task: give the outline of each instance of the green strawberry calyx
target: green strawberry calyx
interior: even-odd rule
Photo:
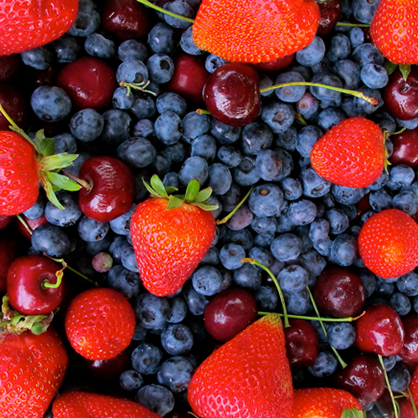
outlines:
[[[151,197],[164,198],[168,200],[167,210],[180,207],[184,203],[190,204],[198,207],[206,211],[212,211],[218,209],[218,205],[213,205],[207,202],[212,193],[212,188],[208,187],[200,190],[200,183],[195,179],[191,180],[186,189],[185,194],[172,194],[178,191],[178,189],[171,186],[165,187],[162,181],[157,175],[153,175],[150,180],[150,184],[149,184],[143,180],[144,185],[148,192],[150,193]]]
[[[341,418],[362,418],[365,416],[363,412],[364,411],[354,408],[352,409],[344,409],[343,414],[342,412]]]

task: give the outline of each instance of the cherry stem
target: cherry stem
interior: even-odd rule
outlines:
[[[56,274],[56,283],[51,283],[46,279],[44,279],[41,283],[41,287],[45,289],[56,289],[61,285],[63,277],[63,271],[66,267],[67,266],[66,263],[63,263],[63,268],[57,271]]]
[[[160,12],[179,19],[192,23],[194,22],[194,19],[188,18],[184,16],[171,12],[152,3],[146,0],[137,0],[138,2],[143,4]]]
[[[408,397],[409,395],[410,402],[411,402],[414,413],[414,417],[417,418],[418,418],[418,413],[416,405],[409,386],[408,385],[407,391]]]
[[[356,317],[336,318],[326,318],[328,317],[323,318],[307,316],[302,316],[298,315],[288,314],[286,315],[290,318],[301,319],[313,321],[319,321],[321,320],[325,322],[353,322],[355,321],[365,314],[365,312],[362,313],[362,314]],[[271,314],[271,312],[268,312],[258,311],[258,315],[263,315],[263,316]],[[280,316],[284,316],[283,314],[279,313],[277,314]]]
[[[60,170],[68,177],[73,180],[84,188],[88,191],[89,191],[92,189],[92,185],[89,183],[75,176],[69,171],[66,169],[64,168]]]
[[[394,396],[387,373],[384,363],[382,355],[378,354],[378,358],[383,372],[387,388],[388,389],[391,400],[393,407],[394,413],[396,418],[399,418],[399,412],[398,410],[399,406],[396,401],[394,397]]]
[[[283,311],[284,323],[285,328],[290,326],[287,310],[283,293],[279,284],[276,278],[273,274],[270,269],[256,260],[252,258],[242,258],[241,260],[243,263],[248,262],[251,264],[258,266],[262,268],[268,273],[275,285],[280,299]]]
[[[152,82],[148,79],[147,81],[139,83],[133,83],[122,81],[119,83],[121,87],[125,87],[127,90],[126,96],[128,96],[131,94],[131,90],[134,89],[142,91],[142,92],[151,94],[157,97],[157,93],[147,89],[148,85]]]
[[[321,317],[311,291],[308,286],[306,288],[307,290],[312,304],[319,321],[325,336],[327,336],[327,332],[325,327],[323,323],[324,319]],[[339,362],[343,369],[347,367],[347,363],[343,360],[337,350],[331,344],[330,346],[331,348]]]
[[[370,27],[370,24],[360,24],[354,23],[342,22],[338,22],[337,21],[336,26],[355,27],[363,27],[367,28]]]
[[[254,186],[252,186],[249,191],[248,191],[244,197],[238,204],[227,216],[220,220],[216,220],[216,225],[218,225],[226,223],[237,211],[243,204],[248,198],[254,188]]]
[[[0,111],[1,113],[10,124],[11,125],[10,128],[15,131],[17,132],[23,137],[33,146],[34,146],[34,144],[30,138],[23,129],[20,128],[12,119],[5,110],[3,106],[0,103]]]
[[[196,110],[196,114],[197,113],[200,115],[204,114],[209,115],[210,115],[210,112],[208,110],[204,109],[197,108],[199,109]]]
[[[291,82],[287,83],[284,83],[271,86],[260,89],[260,93],[262,93],[279,88],[291,86],[301,86],[299,85],[309,86],[320,87],[336,91],[354,96],[365,100],[373,105],[377,105],[378,103],[377,99],[373,98],[374,97],[369,97],[358,91],[345,89],[318,83],[308,82]]]

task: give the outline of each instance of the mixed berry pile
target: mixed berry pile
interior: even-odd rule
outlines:
[[[320,16],[318,30],[307,46],[278,59],[262,63],[236,63],[199,48],[194,41],[192,23],[201,4],[199,0],[160,0],[154,4],[189,19],[185,21],[132,0],[80,0],[64,20],[72,23],[59,38],[49,42],[28,43],[24,51],[0,56],[0,173],[3,183],[0,192],[0,294],[3,298],[0,349],[0,417],[21,416],[47,418],[100,416],[127,411],[123,416],[185,418],[192,411],[201,418],[235,416],[229,403],[219,415],[213,413],[223,400],[210,402],[210,388],[217,385],[228,386],[253,402],[253,410],[266,411],[272,399],[282,396],[284,406],[249,417],[303,418],[302,412],[290,414],[292,387],[300,405],[314,401],[318,407],[333,397],[340,399],[340,408],[318,416],[341,417],[343,409],[359,408],[367,418],[417,417],[418,379],[418,259],[418,68],[397,66],[384,57],[370,37],[370,28],[379,0],[318,0]],[[242,370],[264,368],[263,400],[251,385],[235,387],[238,372],[228,362],[234,360]],[[21,395],[31,376],[37,374],[37,407],[27,404]],[[30,361],[19,350],[20,339],[35,350]],[[215,353],[219,356],[203,370],[199,365]],[[82,404],[90,413],[75,415]],[[323,388],[343,390],[330,395]],[[210,51],[217,38],[205,44]],[[17,160],[18,172],[10,174]],[[205,17],[195,21],[201,28]]]

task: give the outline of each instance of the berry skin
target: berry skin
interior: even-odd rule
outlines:
[[[315,143],[310,154],[312,166],[319,175],[338,185],[355,188],[367,187],[379,178],[385,165],[385,151],[383,134],[379,126],[375,123],[363,117],[354,117],[344,120],[330,129]]]
[[[38,166],[35,148],[25,139],[17,133],[9,131],[0,131],[0,182],[1,186],[0,199],[0,215],[14,215],[25,211],[34,205],[39,195],[39,186],[40,178],[38,172]]]
[[[78,0],[50,0],[41,2],[33,0],[23,2],[21,1],[8,0],[1,2],[0,8],[0,20],[2,23],[0,30],[0,34],[2,41],[0,48],[0,56],[13,54],[39,47],[48,43],[58,38],[68,30],[74,22],[76,18],[78,9]]]
[[[381,0],[372,19],[370,30],[370,35],[373,42],[382,54],[392,62],[398,64],[416,64],[418,61],[418,45],[416,41],[418,34],[418,29],[415,23],[418,18],[418,0]]]
[[[0,343],[0,409],[3,417],[16,417],[37,418],[42,417],[59,388],[64,377],[68,362],[68,357],[61,340],[53,329],[49,328],[46,332],[36,335],[29,331],[20,334],[8,333],[2,333],[2,339]]]
[[[188,387],[188,400],[195,414],[203,418],[218,418],[228,416],[234,411],[233,415],[238,418],[253,417],[285,418],[290,416],[293,394],[290,369],[286,355],[284,335],[280,317],[276,314],[269,314],[252,324],[209,356],[197,369]]]
[[[135,312],[124,295],[112,289],[100,288],[94,288],[81,293],[72,300],[67,312],[65,320],[65,328],[67,336],[74,350],[84,357],[90,360],[107,360],[115,357],[125,349],[131,342],[135,326]]]
[[[314,0],[300,0],[294,1],[284,0],[266,1],[266,0],[230,2],[204,0],[199,9],[193,24],[193,40],[198,47],[232,62],[249,62],[253,63],[271,61],[291,54],[307,46],[313,39],[317,30],[320,16],[319,8]]]
[[[387,209],[371,216],[364,224],[360,232],[358,239],[359,251],[360,256],[367,268],[377,275],[384,278],[394,278],[408,273],[414,269],[418,264],[417,256],[418,236],[418,226],[413,219],[409,215],[402,211],[397,209]]]

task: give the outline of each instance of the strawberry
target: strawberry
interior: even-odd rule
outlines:
[[[302,49],[311,43],[316,33],[320,17],[320,12],[315,0],[243,0],[239,1],[203,0],[200,6],[193,24],[193,38],[196,45],[203,49],[221,57],[230,62],[245,62],[254,63],[271,61],[291,54]]]
[[[76,296],[71,302],[68,308],[65,318],[65,329],[67,337],[75,351],[85,358],[92,360],[107,360],[115,357],[123,351],[130,343],[133,336],[135,325],[135,315],[134,310],[125,296],[113,289],[101,288],[95,288],[84,291]]]
[[[68,363],[68,356],[59,336],[51,327],[46,328],[53,316],[31,316],[25,317],[10,309],[8,305],[7,297],[3,297],[3,320],[0,324],[0,413],[1,417],[14,418],[42,418],[63,380]]]
[[[380,177],[385,166],[386,154],[384,143],[384,136],[379,126],[375,123],[363,117],[351,117],[340,122],[327,131],[314,145],[310,155],[312,167],[321,176],[335,184],[342,186],[354,188],[361,188],[369,186]]]
[[[160,418],[160,415],[156,414],[145,407],[135,402],[128,400],[116,398],[111,396],[91,393],[78,391],[70,391],[61,395],[55,399],[52,405],[52,410],[54,418],[101,418],[107,416],[114,418]]]
[[[293,399],[293,388],[289,363],[286,355],[284,334],[280,316],[276,314],[269,314],[258,320],[214,352],[196,369],[188,388],[188,400],[195,414],[201,418],[218,418],[230,416],[236,418],[252,417],[263,418],[289,418]]]
[[[348,392],[343,390],[322,387],[312,388],[296,389],[294,392],[294,401],[290,418],[343,418],[347,417],[355,418],[359,418],[363,417],[362,408],[356,398]]]
[[[168,195],[177,189],[171,188],[165,189],[160,179],[156,175],[151,178],[150,186],[146,184],[147,190],[151,193],[151,197],[138,205],[131,218],[131,223],[130,227],[132,243],[135,253],[141,279],[147,290],[157,296],[164,296],[172,294],[179,290],[200,262],[212,244],[215,234],[215,220],[210,211],[217,208],[204,203],[211,193],[211,188],[200,190],[198,180],[192,180],[188,186],[185,195]]]
[[[28,0],[24,1],[8,0],[3,0],[0,4],[0,37],[2,41],[0,45],[0,55],[8,55],[24,51],[44,45],[58,38],[68,30],[72,26],[76,19],[78,10],[78,0]]]
[[[418,0],[381,0],[373,17],[370,28],[370,35],[373,42],[382,54],[393,63],[398,64],[418,64],[418,27],[416,22],[418,21]]]
[[[384,278],[394,278],[405,274],[413,270],[418,264],[418,226],[411,216],[400,210],[396,209],[387,209],[375,214],[374,214],[365,222],[360,231],[358,239],[359,254],[367,268],[377,275]]]

